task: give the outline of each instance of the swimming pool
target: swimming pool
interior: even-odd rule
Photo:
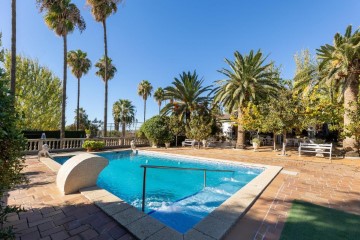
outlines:
[[[177,157],[172,157],[141,152],[137,155],[132,155],[130,150],[120,152],[100,153],[96,154],[109,159],[109,165],[100,173],[97,183],[99,187],[103,188],[124,200],[130,204],[140,209],[142,204],[143,169],[142,165],[151,166],[149,165],[183,168],[200,168],[214,170],[228,170],[233,172],[213,172],[207,171],[206,176],[206,185],[204,188],[204,172],[192,170],[156,169],[147,168],[146,187],[145,212],[155,218],[167,225],[182,233],[186,232],[241,188],[261,173],[264,169],[247,167],[241,165],[202,160]],[[56,157],[55,160],[61,162]]]

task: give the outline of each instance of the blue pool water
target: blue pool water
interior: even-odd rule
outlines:
[[[105,153],[97,154],[109,159],[109,164],[100,174],[97,182],[98,186],[105,189],[141,210],[142,197],[143,169],[139,166],[144,165],[155,165],[194,168],[201,168],[223,170],[232,170],[235,172],[207,172],[206,177],[206,187],[204,187],[204,175],[203,171],[198,171],[188,170],[184,171],[164,169],[147,169],[146,197],[145,212],[167,225],[182,233],[184,233],[192,227],[232,195],[258,175],[264,170],[257,168],[250,168],[234,164],[226,164],[218,162],[203,161],[194,159],[171,157],[164,155],[156,155],[143,153],[141,152],[137,155],[132,155],[130,150],[121,152]]]

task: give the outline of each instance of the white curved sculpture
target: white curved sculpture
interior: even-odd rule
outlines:
[[[63,164],[58,172],[56,182],[57,186],[61,193],[65,195],[73,193],[78,192],[79,189],[96,185],[96,183],[99,173],[107,166],[109,161],[107,159],[94,154],[84,153],[73,157],[68,160]]]

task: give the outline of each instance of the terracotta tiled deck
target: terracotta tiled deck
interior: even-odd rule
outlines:
[[[226,240],[253,239],[278,239],[280,235],[292,201],[298,199],[360,215],[360,160],[352,160],[334,159],[332,164],[328,159],[309,157],[298,157],[296,152],[290,152],[290,157],[279,157],[271,151],[264,149],[254,153],[250,150],[214,149],[207,149],[193,150],[189,148],[179,148],[175,149],[154,149],[157,151],[246,162],[283,166],[285,170],[291,171],[287,174],[279,174],[263,193],[250,210],[227,235]],[[67,196],[61,196],[54,185],[55,174],[43,164],[34,159],[29,158],[26,162],[28,166],[25,170],[30,179],[30,186],[26,189],[22,189],[11,191],[8,200],[8,204],[21,204],[30,211],[18,215],[10,216],[10,223],[16,227],[17,236],[22,239],[134,239],[128,232],[80,194],[75,194]],[[292,175],[295,171],[298,175]]]
[[[29,210],[18,215],[15,214],[7,218],[11,221],[6,225],[13,225],[17,236],[21,240],[51,239],[55,240],[70,239],[104,239],[108,240],[112,239],[127,240],[135,239],[121,226],[96,206],[80,194],[74,194],[65,196],[61,196],[55,185],[56,174],[35,158],[28,158],[26,161],[27,166],[25,171],[30,181],[28,188],[11,191],[7,200],[8,204],[20,205]]]

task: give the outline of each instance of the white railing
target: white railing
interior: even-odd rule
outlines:
[[[28,139],[26,148],[25,153],[37,153],[41,148],[43,144],[48,144],[50,151],[60,151],[64,150],[68,151],[75,150],[83,150],[82,146],[86,138],[67,138],[63,139]],[[105,141],[105,148],[129,147],[131,142],[135,138],[125,137],[126,138],[118,137],[108,137],[104,138],[88,139],[90,140]],[[143,146],[148,145],[148,141],[143,139],[135,139],[135,144],[138,146]]]

